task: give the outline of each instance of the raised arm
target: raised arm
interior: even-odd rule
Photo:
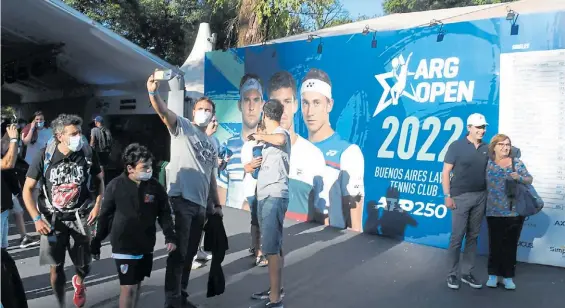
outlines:
[[[166,103],[160,97],[158,91],[159,86],[159,82],[154,80],[153,73],[148,79],[147,84],[147,88],[149,95],[150,101],[153,108],[167,127],[172,134],[176,136],[177,130],[177,115],[167,107]]]
[[[22,141],[24,145],[29,145],[33,137],[34,131],[36,130],[35,121],[32,121],[29,125],[30,125],[30,129],[26,132],[28,133],[24,135],[24,132],[22,132],[21,137]]]
[[[283,133],[265,134],[261,134],[255,133],[254,135],[253,133],[253,138],[258,141],[262,141],[266,143],[272,144],[272,145],[280,147],[286,144],[287,140],[287,136]]]
[[[10,141],[8,150],[5,155],[1,160],[1,170],[5,170],[14,168],[17,158],[17,140],[18,134],[16,126],[12,124],[7,129],[6,134]]]

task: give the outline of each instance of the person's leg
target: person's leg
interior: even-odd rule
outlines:
[[[72,226],[69,230],[72,240],[68,246],[68,252],[75,268],[75,274],[72,278],[72,284],[74,291],[73,301],[76,306],[80,307],[84,306],[86,299],[86,293],[85,280],[90,271],[90,267],[92,260],[92,256],[90,252],[90,247],[91,231],[86,221],[86,217],[82,217],[80,221],[76,221],[72,222]]]
[[[188,298],[188,294],[187,290],[192,266],[192,261],[198,250],[202,233],[205,220],[205,208],[197,204],[191,202],[191,203],[187,205],[187,210],[189,210],[191,217],[191,221],[187,249],[187,256],[185,260],[185,265],[183,268],[181,280],[181,294],[184,298]]]
[[[13,196],[13,200],[14,206],[12,210],[13,215],[16,226],[20,235],[20,248],[26,248],[33,245],[38,245],[39,241],[27,235],[25,227],[24,212],[22,207],[23,201],[20,196]]]
[[[142,260],[134,259],[115,259],[116,266],[120,283],[120,287],[119,308],[133,308],[135,305],[135,300],[137,296],[138,287],[140,283],[139,277],[142,264],[141,265]]]
[[[17,267],[14,260],[7,251],[6,248],[1,248],[1,285],[2,285],[1,289],[2,307],[10,308],[8,307],[28,308],[27,300],[24,287]]]
[[[281,301],[282,258],[281,256],[284,215],[288,204],[288,199],[276,198],[268,197],[262,205],[261,213],[262,217],[259,219],[262,221],[261,228],[263,253],[267,256],[268,264],[270,286],[269,299],[271,303],[277,303]]]
[[[61,307],[65,307],[65,290],[66,278],[64,270],[65,258],[70,239],[69,229],[64,224],[57,220],[53,222],[50,217],[45,219],[53,223],[53,233],[48,236],[43,236],[46,240],[40,246],[40,265],[43,257],[44,258],[49,260],[43,260],[44,264],[50,264],[50,283],[55,296],[60,306]]]
[[[477,245],[477,240],[480,233],[481,225],[485,215],[487,194],[486,191],[479,193],[472,193],[475,197],[475,202],[470,208],[468,218],[465,247],[463,254],[463,264],[461,269],[462,275],[472,275],[475,264]],[[479,283],[474,283],[470,286],[479,287]]]
[[[256,198],[249,198],[250,209],[251,213],[251,230],[252,248],[255,254],[255,265],[261,267],[267,266],[268,262],[267,258],[263,254],[261,247],[261,236],[258,219],[258,203]]]
[[[487,282],[487,287],[496,287],[498,282],[498,276],[502,275],[500,274],[500,259],[502,251],[501,241],[500,224],[500,217],[487,217],[487,221],[489,241],[488,269],[489,280]]]
[[[10,210],[6,210],[1,213],[1,225],[0,229],[1,235],[1,248],[7,248],[9,244],[8,241],[9,225],[9,221],[8,221]]]
[[[187,209],[188,201],[181,198],[171,198],[171,205],[174,213],[175,229],[178,241],[177,244],[177,249],[168,255],[165,276],[165,287],[164,285],[166,299],[165,304],[166,307],[181,307],[181,278],[185,260],[187,253],[192,217]]]
[[[66,279],[64,269],[64,264],[59,265],[50,267],[50,281],[52,289],[57,300],[60,306],[61,307],[65,307],[65,287]]]
[[[463,239],[467,230],[467,224],[470,208],[470,204],[468,194],[464,194],[459,196],[454,197],[455,207],[451,212],[452,216],[452,227],[450,241],[448,249],[448,262],[449,266],[448,281],[448,286],[453,289],[459,289],[459,284],[457,278],[460,269],[459,264],[461,251],[461,247]]]
[[[270,256],[269,261],[269,273],[272,291],[269,297],[272,303],[280,302],[282,299],[282,269],[284,266],[284,260],[282,248],[283,242],[284,216],[285,217],[288,206],[288,199],[282,198],[277,198],[275,211],[276,217],[276,222],[274,230],[275,232],[274,241],[277,245],[274,251],[279,250],[276,254]],[[274,260],[274,264],[272,267],[270,259]]]
[[[134,308],[136,304],[136,299],[138,296],[140,283],[136,285],[121,285],[120,287],[119,308]]]
[[[512,278],[515,276],[515,271],[517,260],[517,248],[519,240],[524,219],[523,217],[510,217],[506,218],[503,218],[507,221],[504,242],[502,245],[504,248],[503,256],[501,260],[501,266],[502,276],[504,277],[504,281],[505,288],[510,289],[515,289],[516,287]]]

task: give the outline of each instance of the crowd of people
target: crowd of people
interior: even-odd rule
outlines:
[[[119,307],[137,307],[142,280],[151,275],[158,222],[162,229],[168,254],[164,281],[165,307],[197,307],[189,299],[188,286],[191,272],[201,252],[206,260],[217,256],[204,253],[201,244],[204,236],[226,236],[214,233],[223,228],[204,227],[211,221],[221,221],[225,204],[250,210],[251,253],[256,265],[268,267],[270,287],[250,295],[260,302],[256,307],[283,307],[283,223],[289,209],[307,214],[304,219],[359,231],[363,207],[363,171],[357,163],[364,160],[359,147],[342,140],[329,125],[329,113],[333,104],[330,79],[322,70],[312,69],[300,84],[300,104],[309,132],[308,140],[295,133],[294,114],[298,111],[297,84],[290,72],[278,72],[269,80],[267,100],[263,100],[263,87],[257,75],[247,74],[241,80],[238,107],[242,114],[242,130],[222,147],[214,135],[218,126],[215,103],[207,96],[194,100],[191,119],[175,114],[159,95],[159,83],[151,74],[146,83],[151,105],[170,133],[170,156],[165,183],[160,183],[153,172],[154,159],[150,149],[137,143],[128,145],[122,152],[123,173],[112,179],[104,179],[104,168],[108,163],[112,135],[98,116],[89,141],[82,132],[82,119],[75,115],[61,114],[46,127],[43,113],[36,112],[30,124],[20,128],[14,123],[2,123],[2,256],[7,255],[8,212],[15,212],[16,222],[23,224],[22,211],[15,205],[23,202],[41,239],[35,240],[20,229],[22,248],[38,242],[40,264],[50,265],[50,282],[60,307],[65,307],[65,255],[68,251],[75,269],[72,279],[74,306],[83,307],[86,301],[86,279],[101,252],[102,241],[109,236],[120,284]],[[506,289],[516,289],[513,279],[516,262],[516,248],[524,219],[518,213],[504,187],[509,179],[530,185],[533,180],[507,136],[498,133],[488,145],[483,139],[488,124],[482,114],[471,114],[467,120],[468,135],[450,145],[444,161],[443,184],[446,206],[452,210],[452,232],[449,249],[450,267],[447,280],[448,288],[459,289],[459,280],[477,289],[483,286],[473,273],[477,242],[481,222],[486,212],[489,229],[490,249],[487,287],[496,287],[501,278]],[[18,296],[12,296],[12,304],[6,299],[3,271],[2,300],[4,307],[18,307]],[[339,146],[350,164],[332,161],[335,145]],[[10,290],[24,290],[18,283],[19,277],[15,268],[10,277],[15,277]],[[24,146],[26,168],[14,168]],[[459,263],[462,238],[466,238],[462,267]]]

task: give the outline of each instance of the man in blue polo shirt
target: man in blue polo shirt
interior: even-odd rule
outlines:
[[[450,270],[447,279],[447,286],[452,289],[459,289],[459,282],[458,275],[460,268],[459,262],[462,242],[464,237],[466,238],[463,260],[463,266],[461,266],[461,281],[477,289],[483,286],[472,274],[475,260],[478,236],[485,211],[487,195],[486,186],[486,167],[488,160],[488,145],[482,141],[488,124],[482,114],[475,113],[469,116],[467,120],[468,133],[466,137],[452,143],[449,147],[445,157],[442,175],[442,183],[445,199],[445,205],[452,210],[452,230],[448,252]]]

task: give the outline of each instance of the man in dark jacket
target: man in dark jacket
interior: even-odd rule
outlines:
[[[152,155],[146,147],[134,143],[125,148],[123,155],[124,173],[113,180],[108,184],[99,219],[98,231],[91,244],[91,250],[95,258],[99,258],[101,243],[111,231],[112,256],[115,260],[121,287],[119,308],[127,308],[136,307],[138,301],[140,286],[145,277],[149,277],[152,270],[153,254],[156,238],[156,231],[155,220],[159,222],[165,236],[166,248],[169,253],[176,249],[176,236],[167,194],[162,186],[152,176]]]

